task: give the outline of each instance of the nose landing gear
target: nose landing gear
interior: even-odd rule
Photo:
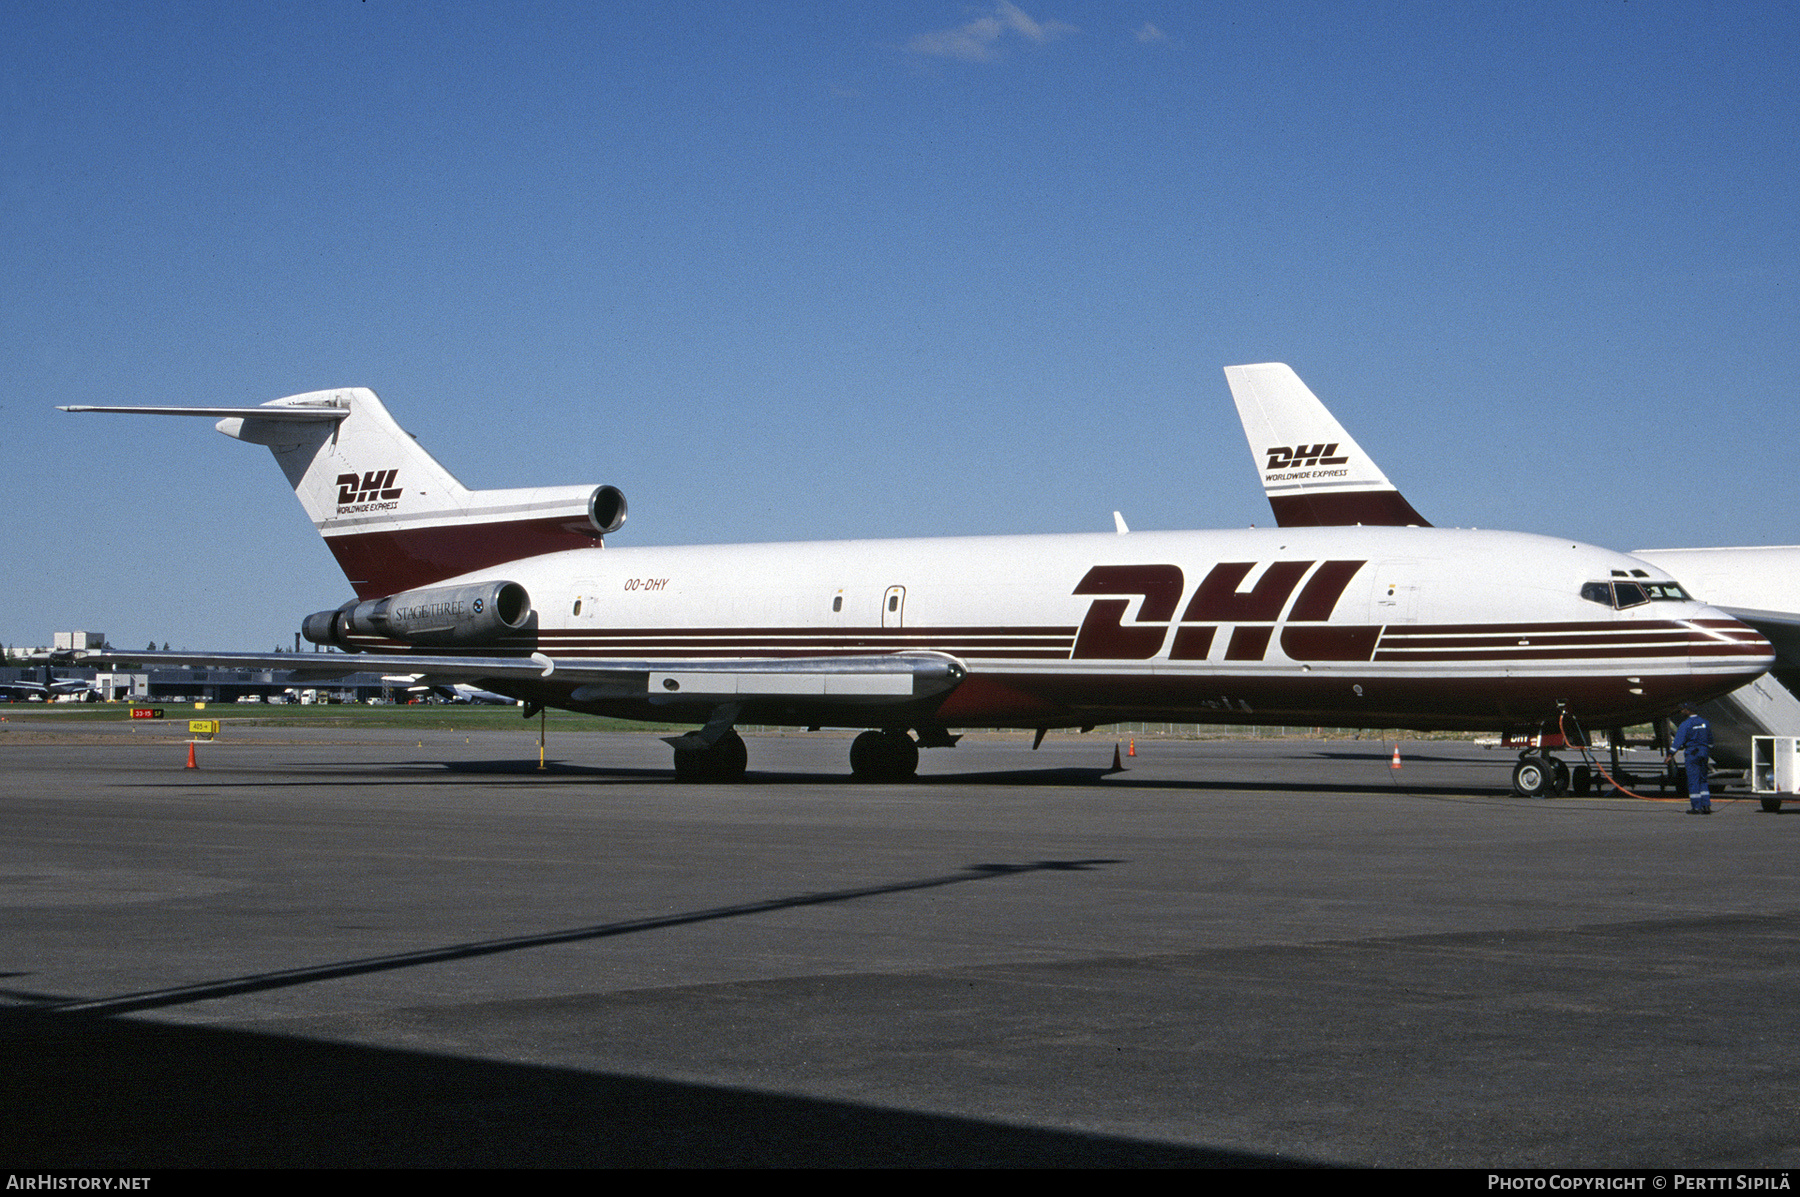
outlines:
[[[1569,767],[1559,759],[1547,753],[1527,751],[1521,755],[1513,770],[1512,783],[1515,794],[1527,797],[1540,797],[1560,796],[1571,792],[1572,783],[1579,781],[1579,792],[1585,792],[1589,781],[1585,765],[1577,770],[1578,777],[1572,777]]]
[[[1549,750],[1557,748],[1573,748],[1587,756],[1588,740],[1574,716],[1559,705],[1557,716],[1543,723],[1536,733],[1535,744],[1522,750],[1513,771],[1512,786],[1515,794],[1526,797],[1551,797],[1571,794],[1584,795],[1600,787],[1594,771],[1586,762],[1573,770]]]

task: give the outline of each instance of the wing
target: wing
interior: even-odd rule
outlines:
[[[939,652],[918,651],[866,656],[660,660],[553,658],[541,653],[519,656],[328,653],[293,653],[81,652],[68,655],[68,663],[157,666],[200,665],[214,668],[284,671],[296,684],[338,678],[361,672],[387,672],[446,683],[492,683],[553,687],[573,703],[636,698],[661,706],[713,706],[722,702],[767,699],[805,699],[809,706],[865,707],[904,704],[945,693],[961,682],[967,670],[955,657]]]

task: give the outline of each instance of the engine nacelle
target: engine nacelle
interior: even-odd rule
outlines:
[[[586,507],[589,520],[600,534],[609,534],[618,530],[627,520],[628,506],[622,491],[610,485],[600,485],[589,496]]]
[[[533,612],[526,588],[515,582],[497,581],[462,586],[419,589],[378,599],[348,603],[334,611],[314,613],[303,621],[302,634],[309,642],[347,647],[351,635],[376,636],[417,644],[473,645],[489,643],[524,627]]]

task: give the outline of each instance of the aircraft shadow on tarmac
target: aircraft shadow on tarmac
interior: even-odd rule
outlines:
[[[116,1015],[341,977],[870,896],[1048,871],[1080,872],[1119,862],[1106,859],[977,865],[941,876],[249,976],[166,990],[84,1002],[10,990],[6,996],[30,1004],[0,1011],[0,1044],[15,1091],[33,1096],[0,1122],[0,1155],[26,1169],[91,1167],[686,1166],[1056,1166],[1257,1167],[1295,1165],[1292,1159],[875,1107],[851,1102],[318,1041],[280,1034],[147,1023]]]
[[[789,785],[867,785],[874,789],[900,784],[939,786],[969,785],[1066,787],[1099,786],[1115,788],[1204,791],[1341,794],[1441,793],[1446,787],[1439,785],[1424,786],[1393,777],[1374,783],[1272,781],[1268,782],[1158,776],[1131,776],[1131,768],[1051,766],[947,773],[924,773],[903,783],[859,781],[841,772],[777,770],[751,770],[734,786]],[[592,766],[553,760],[540,770],[535,760],[497,760],[425,761],[409,762],[402,768],[490,778],[545,779],[547,775],[593,779],[676,782],[668,769]],[[1493,784],[1477,786],[1456,785],[1456,792],[1482,796],[1510,793],[1500,769]],[[1325,759],[1387,761],[1392,753],[1319,753]],[[1457,757],[1410,756],[1415,763],[1471,764]],[[368,775],[365,770],[344,770],[339,776]],[[1486,773],[1487,762],[1475,762],[1476,768]]]
[[[835,904],[864,898],[1044,872],[1082,872],[1124,862],[1111,859],[1047,860],[1020,864],[980,863],[946,875],[783,897],[643,919],[621,921],[421,950],[241,976],[171,988],[93,999],[47,998],[14,990],[0,990],[0,996],[32,1003],[33,1009],[52,1014],[119,1014],[191,1004],[195,1002],[328,980],[519,951],[539,947],[614,937],[795,908]]]
[[[535,759],[427,760],[321,768],[307,764],[285,774],[261,767],[246,774],[226,770],[131,784],[137,788],[185,788],[255,784],[258,788],[443,785],[478,779],[486,784],[537,785],[576,782],[616,782],[697,785],[725,793],[770,785],[811,786],[867,785],[873,792],[899,785],[947,786],[1070,787],[1171,791],[1339,795],[1381,794],[1435,797],[1510,797],[1504,770],[1493,769],[1494,783],[1427,784],[1399,777],[1366,784],[1344,780],[1322,782],[1238,780],[1141,775],[1131,776],[1132,769],[1058,766],[951,773],[924,773],[903,783],[859,781],[840,771],[751,771],[732,785],[677,782],[668,768],[595,766],[550,759],[541,770]]]
[[[31,1094],[0,1121],[0,1152],[17,1171],[129,1168],[260,1167],[409,1167],[902,1166],[1261,1167],[1297,1165],[1292,1159],[884,1108],[851,1102],[596,1072],[325,1042],[269,1033],[152,1023],[101,1016],[0,1011],[0,1043],[14,1093]]]

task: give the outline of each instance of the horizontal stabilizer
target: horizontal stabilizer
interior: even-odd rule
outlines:
[[[349,416],[349,408],[324,406],[290,407],[272,405],[249,407],[104,406],[94,405],[70,405],[58,407],[62,411],[126,414],[271,420],[279,422],[338,422]]]
[[[1431,526],[1401,495],[1371,459],[1289,367],[1280,363],[1225,367],[1225,373],[1278,526]]]

